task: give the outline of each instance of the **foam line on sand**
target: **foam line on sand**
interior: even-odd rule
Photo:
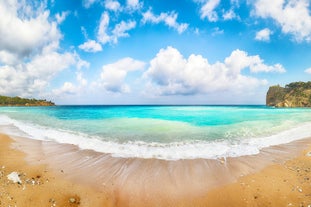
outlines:
[[[81,150],[76,146],[14,137],[14,141],[2,136],[1,143],[8,143],[9,149],[1,145],[0,165],[5,166],[5,170],[1,170],[1,183],[5,182],[11,185],[0,188],[5,192],[9,192],[18,204],[20,197],[19,191],[24,192],[28,189],[39,189],[49,195],[37,202],[48,202],[49,198],[56,200],[61,200],[69,206],[169,206],[259,206],[266,205],[270,206],[307,205],[311,204],[311,158],[305,150],[309,148],[310,138],[286,144],[263,149],[259,155],[214,160],[200,159],[171,161],[155,159],[125,158],[117,158],[107,154],[99,153],[89,150]],[[8,180],[6,176],[13,172],[23,173],[21,179],[26,186],[24,190],[22,185]],[[31,179],[29,186],[25,180],[27,178],[41,181],[42,185],[30,187]],[[60,189],[66,189],[66,198],[57,197],[53,193],[57,192],[61,193]],[[23,203],[31,202],[32,196],[28,199],[24,197]],[[69,198],[75,198],[78,203],[70,203]],[[37,173],[27,172],[34,167]],[[45,183],[47,178],[51,184]],[[68,184],[68,188],[60,187]],[[16,159],[20,161],[14,165]],[[10,152],[10,156],[7,155],[6,151]],[[22,161],[24,156],[27,162]]]

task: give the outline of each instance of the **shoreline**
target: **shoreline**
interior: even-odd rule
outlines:
[[[1,193],[2,197],[7,191],[14,199],[6,201],[2,198],[0,199],[3,205],[16,203],[22,206],[29,201],[32,206],[47,206],[51,204],[47,197],[51,197],[56,202],[56,206],[191,206],[265,206],[286,206],[290,204],[298,207],[302,201],[305,206],[311,204],[311,195],[305,193],[311,192],[311,178],[308,174],[311,169],[311,157],[306,156],[306,148],[311,151],[309,144],[310,140],[301,141],[287,146],[279,146],[267,149],[258,157],[251,156],[246,158],[233,159],[208,161],[201,159],[195,160],[167,161],[152,159],[139,160],[135,159],[116,158],[89,150],[79,150],[76,146],[31,140],[23,138],[9,138],[1,135],[1,147],[0,166],[6,166],[1,171]],[[27,175],[22,177],[41,181],[41,185],[31,185],[26,183],[25,187],[7,180],[8,173],[17,172]],[[30,194],[24,193],[29,189],[39,191],[41,201],[33,199],[34,192]],[[206,174],[207,169],[215,169],[214,173]],[[69,198],[74,198],[77,203],[70,203]],[[254,160],[261,160],[254,167]],[[53,192],[57,192],[58,197],[53,196]],[[231,171],[225,172],[223,166]],[[48,178],[49,182],[44,182],[44,178]],[[107,165],[102,169],[98,168],[103,165]],[[37,173],[33,175],[33,168]],[[68,196],[62,198],[63,194]],[[63,203],[59,204],[60,199]]]

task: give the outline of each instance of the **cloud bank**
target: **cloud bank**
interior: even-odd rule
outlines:
[[[292,35],[296,41],[304,41],[311,42],[311,16],[309,11],[310,7],[310,0],[276,0],[272,1],[268,0],[256,0],[254,4],[254,14],[259,17],[264,18],[268,18],[274,20],[281,28],[283,33]]]
[[[143,70],[145,63],[128,57],[118,60],[117,62],[105,65],[102,67],[102,71],[100,75],[100,84],[106,91],[114,93],[126,93],[130,92],[130,87],[129,85],[125,83],[125,79],[128,73],[139,70]]]
[[[244,75],[244,71],[248,69],[249,73],[270,72],[286,72],[282,65],[278,64],[272,65],[266,65],[262,59],[258,56],[249,56],[246,52],[239,50],[233,51],[229,57],[225,58],[224,62],[217,62],[212,64],[205,58],[200,55],[191,54],[188,58],[184,58],[182,54],[176,49],[172,47],[168,47],[159,51],[155,58],[150,61],[150,66],[143,76],[149,81],[148,86],[150,90],[156,91],[158,95],[188,95],[201,94],[219,91],[238,91],[249,90],[256,87],[267,84],[267,80],[263,79],[258,79],[249,75]]]
[[[57,26],[67,17],[67,12],[56,16],[54,21],[49,15],[49,11],[45,10],[45,4],[35,2],[31,5],[27,5],[24,1],[10,0],[12,1],[0,1],[0,12],[2,16],[0,19],[0,69],[0,94],[8,95],[31,96],[39,96],[44,93],[55,75],[67,68],[84,64],[76,53],[66,52],[59,52],[59,45],[62,35]]]

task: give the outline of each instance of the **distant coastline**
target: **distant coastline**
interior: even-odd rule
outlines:
[[[0,106],[55,106],[55,103],[51,102],[52,101],[34,99],[30,99],[18,97],[16,96],[17,97],[0,96]]]

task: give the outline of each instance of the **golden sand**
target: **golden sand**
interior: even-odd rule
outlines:
[[[67,181],[49,169],[48,169],[46,165],[30,165],[24,160],[25,154],[10,147],[12,140],[8,137],[2,134],[0,137],[0,206],[6,207],[10,206],[25,207],[41,207],[60,206],[64,207],[83,206],[88,206],[92,207],[97,206],[105,206],[106,201],[104,195],[100,192],[96,191],[89,187]],[[14,183],[7,178],[8,175],[13,172],[17,172],[21,180],[21,183]]]
[[[228,162],[231,166],[230,171],[218,170],[225,168],[218,167],[227,164],[222,161],[188,160],[179,161],[123,159],[100,155],[89,151],[81,152],[74,146],[61,147],[52,143],[43,144],[39,142],[27,141],[16,142],[3,134],[0,138],[0,206],[15,206],[19,207],[28,206],[117,206],[164,206],[202,206],[206,207],[251,206],[311,206],[311,159],[306,150],[299,152],[294,158],[284,161],[278,157],[279,163],[273,164],[276,158],[266,159],[272,153],[266,153],[256,158],[240,158],[239,162],[234,161]],[[18,172],[21,183],[15,183],[6,177],[13,172]],[[217,168],[216,173],[203,177],[207,167]],[[106,163],[105,171],[96,171],[97,167]],[[208,181],[213,177],[219,181],[217,185]],[[253,163],[257,159],[266,160],[260,165]],[[70,161],[73,157],[77,158],[77,154],[81,155],[76,162]],[[227,172],[237,175],[228,178]],[[261,166],[250,170],[248,166]],[[35,149],[45,147],[45,151]],[[90,158],[92,166],[85,157]],[[243,172],[244,176],[236,176]],[[221,182],[221,179],[226,179],[226,182]],[[286,157],[284,153],[283,151],[282,157]]]

